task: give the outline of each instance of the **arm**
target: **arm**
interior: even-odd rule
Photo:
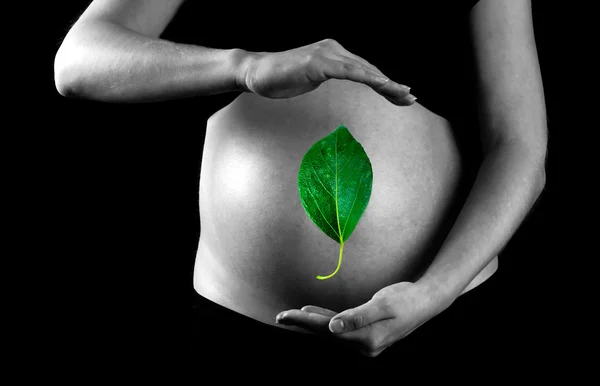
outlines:
[[[173,43],[159,38],[184,0],[94,0],[67,34],[55,57],[55,84],[60,94],[64,96],[85,98],[109,102],[147,102],[187,97],[197,95],[207,95],[241,90],[236,81],[240,67],[247,58],[247,52],[241,49],[220,50],[191,45]]]
[[[417,283],[429,293],[437,304],[444,308],[457,298],[472,280],[501,250],[513,235],[540,194],[545,184],[545,164],[547,137],[544,97],[533,32],[530,0],[497,1],[493,0],[480,0],[471,12],[471,29],[475,52],[478,85],[480,120],[480,134],[484,157],[473,187],[457,220],[431,265]]]
[[[510,239],[540,194],[545,184],[545,164],[547,136],[543,91],[533,32],[530,0],[480,0],[470,13],[479,89],[480,133],[484,157],[473,187],[455,223],[433,261],[422,277],[415,282],[399,282],[380,289],[367,303],[339,312],[311,305],[281,312],[276,318],[277,323],[299,326],[323,335],[333,333],[335,338],[358,348],[365,356],[374,357],[450,306],[484,267],[497,255]]]

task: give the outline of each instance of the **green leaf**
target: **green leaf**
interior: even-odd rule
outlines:
[[[345,126],[340,125],[336,130],[313,145],[304,156],[300,166],[298,177],[298,185],[301,202],[309,218],[328,236],[340,244],[340,251],[338,265],[335,271],[327,276],[316,276],[321,280],[327,279],[336,274],[341,265],[344,243],[350,237],[367,206],[370,198],[372,186],[372,170],[369,158],[361,145],[351,134]]]

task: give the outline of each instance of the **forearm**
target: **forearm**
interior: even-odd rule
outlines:
[[[435,302],[444,308],[457,298],[473,279],[500,251],[504,247],[515,232],[539,196],[545,183],[544,157],[523,143],[514,141],[498,145],[485,156],[472,189],[454,225],[432,263],[417,283],[423,286]]]
[[[57,88],[62,95],[111,102],[147,102],[215,94],[231,91],[243,91],[237,86],[236,78],[244,61],[246,51],[239,49],[216,49],[184,44],[179,44],[146,36],[109,21],[91,20],[74,26],[64,40],[56,56],[55,63],[55,80]]]

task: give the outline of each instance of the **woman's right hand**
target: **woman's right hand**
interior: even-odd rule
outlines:
[[[409,94],[410,88],[387,79],[377,68],[366,61],[344,49],[339,43],[332,39],[326,39],[319,42],[287,51],[271,53],[267,52],[251,52],[237,80],[239,86],[244,90],[266,98],[278,99],[294,97],[315,90],[322,83],[332,78],[352,81],[365,84],[394,104],[400,106],[411,106],[414,102],[415,97]]]

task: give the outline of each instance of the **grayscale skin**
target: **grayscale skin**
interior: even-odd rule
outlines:
[[[470,19],[479,93],[480,133],[484,158],[465,204],[453,201],[464,167],[449,121],[416,102],[406,85],[376,79],[383,74],[374,65],[344,49],[343,43],[328,39],[279,53],[249,52],[240,47],[213,49],[164,41],[158,38],[184,0],[95,0],[70,30],[55,57],[56,89],[64,96],[120,103],[136,103],[234,91],[245,91],[207,121],[200,177],[200,204],[201,232],[195,267],[194,286],[198,294],[239,313],[269,325],[306,333],[326,334],[355,347],[367,356],[375,356],[450,306],[457,297],[488,279],[498,268],[498,254],[516,230],[544,188],[547,139],[544,98],[532,26],[530,0],[499,1],[481,0],[472,8]],[[348,127],[370,157],[373,169],[373,188],[369,205],[344,249],[344,262],[338,273],[329,280],[315,280],[317,274],[326,275],[336,268],[339,244],[324,235],[305,214],[298,198],[297,177],[301,158],[313,143],[342,124]],[[445,216],[453,205],[462,205],[457,219]],[[438,237],[444,238],[440,248],[433,253],[428,246]],[[335,320],[343,320],[347,329],[342,333],[335,332]]]
[[[195,288],[202,295],[243,314],[269,324],[275,324],[274,316],[281,311],[306,305],[315,305],[339,312],[366,302],[381,288],[417,277],[423,260],[432,259],[428,247],[440,232],[448,232],[454,221],[444,217],[453,205],[463,204],[454,200],[463,167],[461,155],[457,148],[450,123],[418,103],[408,107],[396,107],[363,84],[331,79],[312,92],[290,99],[266,99],[251,93],[243,93],[230,104],[214,114],[208,121],[200,173],[200,205],[201,233],[195,271]],[[316,280],[315,275],[328,275],[337,267],[340,245],[327,236],[308,218],[301,204],[298,192],[298,171],[304,154],[318,140],[330,134],[342,121],[369,156],[373,171],[373,188],[368,206],[349,240],[345,243],[343,262],[337,274],[328,280]],[[468,289],[487,278],[498,267],[495,257]]]

